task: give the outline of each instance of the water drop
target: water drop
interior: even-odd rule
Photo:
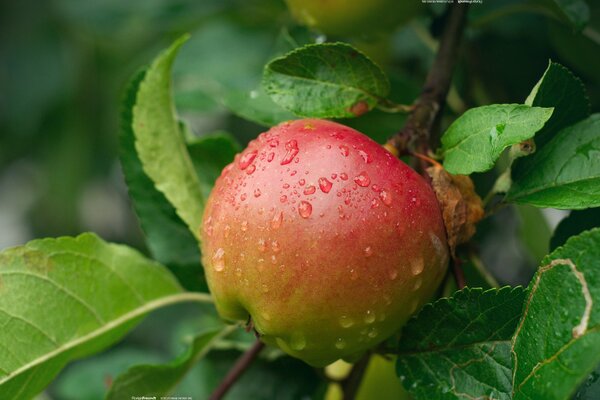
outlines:
[[[337,178],[337,174],[336,173],[332,173],[331,175],[331,179],[334,180]]]
[[[281,210],[279,213],[275,213],[270,223],[272,229],[277,229],[281,226],[283,219],[283,213]]]
[[[261,252],[265,252],[267,247],[265,239],[262,239],[262,238],[258,240],[258,250]]]
[[[306,195],[311,195],[315,193],[316,189],[316,187],[312,185],[310,185],[306,187],[303,192],[305,196]]]
[[[269,139],[269,143],[270,147],[277,147],[279,145],[279,141],[277,137],[272,137],[274,138]]]
[[[339,323],[342,328],[346,328],[346,329],[351,327],[354,325],[354,321],[349,317],[344,315],[339,318]]]
[[[275,156],[275,153],[274,152],[270,152],[267,157],[267,161],[270,162],[272,162]]]
[[[391,193],[386,190],[387,189],[382,189],[379,193],[379,197],[384,204],[389,207],[392,203],[392,198]]]
[[[345,181],[346,180],[348,179],[348,175],[345,173],[341,173],[340,175],[340,179]]]
[[[262,312],[261,315],[264,320],[269,321],[271,318],[270,314],[269,314],[266,312]]]
[[[392,268],[388,271],[388,275],[391,280],[395,280],[398,276],[398,272],[397,270]]]
[[[371,209],[377,208],[379,205],[379,203],[377,199],[375,198],[373,198],[371,202]]]
[[[378,335],[378,330],[374,327],[372,327],[368,332],[368,337],[373,338],[377,337]]]
[[[339,337],[336,341],[335,346],[337,349],[344,349],[346,347],[346,343],[344,339],[340,338]]]
[[[238,165],[241,170],[247,169],[246,168],[253,162],[257,155],[257,151],[255,150],[242,155],[239,159]]]
[[[245,232],[246,230],[247,232],[248,226],[248,221],[243,221],[240,225],[240,229]]]
[[[254,171],[255,173],[256,168],[255,164],[253,164],[249,166],[246,170],[246,174],[251,175]]]
[[[344,202],[346,205],[350,205],[351,203],[351,199],[352,198],[348,197],[344,200]]]
[[[285,203],[287,201],[287,197],[286,195],[282,195],[281,197],[280,195],[280,201],[281,203]]]
[[[295,176],[297,174],[297,170],[293,170],[290,174],[290,176]]]
[[[272,250],[274,253],[278,253],[280,251],[280,247],[278,242],[279,241],[276,240],[272,241],[271,246]]]
[[[374,312],[368,309],[364,318],[364,322],[368,324],[373,324],[371,323],[375,322],[376,317]]]
[[[358,185],[362,187],[366,187],[369,186],[370,182],[370,179],[365,171],[362,171],[359,175],[354,178],[354,182]]]
[[[372,190],[376,192],[378,192],[382,189],[376,184],[373,184],[372,186]]]
[[[412,275],[418,275],[423,271],[424,267],[424,260],[421,258],[417,258],[413,260],[412,261],[410,266],[411,270]]]
[[[246,193],[244,193],[240,195],[240,199],[241,201],[245,201],[247,197]]]
[[[373,251],[371,247],[369,246],[365,248],[364,251],[366,257],[370,257],[373,253]]]
[[[300,186],[304,186],[306,181],[304,180],[306,179],[300,179],[299,182],[298,182]]]
[[[284,183],[282,187],[285,189],[289,189],[290,187],[291,186],[287,183]]]
[[[417,277],[414,282],[413,289],[413,291],[415,291],[419,289],[422,285],[422,279],[421,277]]]
[[[262,284],[261,289],[262,287],[262,292],[264,293],[268,293],[269,290],[267,285],[266,284]]]
[[[260,188],[259,190],[258,188],[254,190],[254,197],[257,198],[261,196],[261,193]]]
[[[215,271],[219,272],[224,270],[225,265],[224,264],[224,256],[225,252],[222,248],[218,248],[215,252],[212,258],[213,262],[213,266],[215,270]]]
[[[359,155],[363,158],[364,162],[368,164],[372,162],[372,159],[370,155],[364,151],[360,150],[358,150]]]
[[[344,145],[340,145],[339,147],[340,151],[341,154],[346,157],[349,155],[349,149],[348,147]]]
[[[298,153],[299,151],[297,141],[292,139],[292,140],[287,141],[285,145],[286,153],[280,163],[281,165],[285,165],[291,163],[291,162]]]
[[[305,201],[301,201],[298,207],[298,211],[300,215],[303,218],[309,218],[312,212],[312,206],[309,202]]]
[[[332,187],[332,183],[326,178],[325,177],[321,177],[320,179],[319,177],[318,183],[321,190],[325,193],[329,193]]]
[[[358,272],[353,268],[349,270],[350,275],[350,279],[353,280],[357,280],[358,276]]]
[[[300,333],[295,333],[291,335],[290,346],[293,350],[299,351],[303,350],[306,346],[306,341],[304,336]]]

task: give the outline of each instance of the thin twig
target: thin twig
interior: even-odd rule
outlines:
[[[448,7],[447,21],[439,45],[437,54],[422,91],[415,103],[414,109],[402,130],[388,140],[388,145],[395,148],[400,156],[411,152],[416,152],[422,154],[428,154],[429,149],[435,145],[438,139],[436,133],[446,98],[450,87],[454,66],[458,58],[458,49],[465,23],[468,8],[468,4],[453,4]]]
[[[243,354],[236,362],[222,381],[209,398],[209,400],[218,400],[222,399],[231,387],[247,369],[264,347],[264,343],[259,340],[257,340],[252,347]]]
[[[353,367],[350,373],[341,383],[343,394],[343,400],[354,400],[360,386],[363,377],[369,363],[371,354],[368,353],[360,359]]]

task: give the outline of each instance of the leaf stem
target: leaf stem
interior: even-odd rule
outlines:
[[[218,400],[222,399],[233,385],[242,375],[248,368],[265,346],[263,342],[257,339],[253,346],[242,355],[236,362],[222,381],[209,398],[209,400]]]
[[[403,155],[410,151],[427,154],[430,148],[439,139],[433,133],[437,129],[444,105],[450,86],[454,68],[458,57],[458,49],[466,21],[468,4],[453,4],[448,6],[446,23],[432,67],[427,77],[421,93],[415,103],[414,108],[403,129],[388,140],[387,144],[396,149],[399,155]]]
[[[343,393],[343,400],[354,400],[355,398],[370,360],[371,355],[372,354],[368,353],[360,359],[352,368],[349,375],[341,382],[341,385]]]

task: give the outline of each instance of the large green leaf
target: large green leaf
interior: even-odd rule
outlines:
[[[368,58],[350,45],[342,43],[323,43],[304,46],[270,62],[264,69],[263,87],[276,103],[300,116],[326,118],[336,118],[355,117],[373,108],[377,103],[388,95],[390,88],[389,82],[383,71]]]
[[[600,361],[600,275],[600,229],[594,229],[571,239],[544,259],[541,266],[529,285],[527,298],[524,305],[523,316],[515,333],[511,352],[513,356],[513,387],[514,399],[565,399],[572,395],[579,385],[594,369]]]
[[[220,329],[201,334],[196,337],[188,350],[177,359],[168,364],[159,365],[139,365],[131,368],[116,379],[111,387],[106,400],[113,400],[127,399],[137,396],[154,396],[158,397],[168,395],[185,375],[211,348],[215,341],[224,335],[230,332],[230,328]]]
[[[148,69],[140,83],[132,115],[132,124],[135,137],[135,146],[144,171],[173,206],[179,216],[187,225],[195,236],[199,234],[204,203],[204,199],[199,182],[179,127],[172,100],[171,76],[171,67],[178,50],[187,39],[187,35],[176,41],[171,47],[157,57]]]
[[[124,246],[105,243],[94,234],[86,234],[73,238],[46,239],[33,241],[24,246],[8,249],[0,253],[0,327],[0,399],[20,399],[29,398],[41,391],[68,362],[94,353],[109,346],[118,340],[138,322],[143,315],[157,308],[183,301],[210,301],[209,295],[197,293],[184,293],[174,277],[161,265],[145,258],[137,252]]]
[[[562,245],[571,237],[579,234],[584,231],[596,227],[600,227],[600,208],[593,208],[589,209],[572,211],[568,216],[561,221],[555,229],[550,241],[550,250],[553,250]]]
[[[590,16],[590,10],[588,5],[585,0],[552,0],[558,9],[560,15],[564,18],[574,27],[579,30],[583,29],[588,23]]]
[[[525,102],[526,105],[541,107],[553,107],[554,111],[551,118],[547,121],[543,128],[535,135],[535,142],[537,147],[540,148],[562,129],[579,121],[589,115],[589,102],[582,82],[566,68],[559,64],[550,61],[548,66],[542,77],[534,87]]]
[[[497,104],[474,108],[469,110],[451,124],[442,137],[442,148],[444,156],[444,166],[450,173],[467,175],[476,172],[483,172],[492,168],[505,148],[533,137],[535,133],[541,129],[552,114],[552,108],[531,107],[526,105],[510,104]]]
[[[564,129],[543,148],[528,158],[521,167],[513,171],[513,183],[507,195],[507,200],[519,203],[529,204],[539,207],[549,207],[565,209],[580,209],[600,206],[600,134],[600,114],[594,114],[582,121]]]
[[[426,307],[403,328],[397,364],[397,372],[406,388],[417,399],[454,399],[487,397],[497,399],[510,399],[511,385],[510,352],[510,341],[520,317],[525,294],[523,289],[506,287],[499,289],[465,289],[456,293],[450,298],[441,299]]]
[[[200,262],[200,253],[197,240],[176,212],[163,193],[157,190],[153,182],[144,171],[143,167],[135,148],[135,139],[132,127],[132,110],[140,83],[144,76],[144,72],[140,72],[132,79],[124,98],[121,117],[120,150],[120,158],[130,197],[145,235],[147,245],[154,258],[171,269],[178,279],[189,290],[206,290],[203,271]]]

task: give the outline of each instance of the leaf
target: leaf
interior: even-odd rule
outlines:
[[[558,224],[550,240],[550,250],[553,250],[562,245],[572,236],[577,235],[586,230],[596,227],[600,227],[600,208],[592,208],[590,209],[573,211]]]
[[[193,163],[199,178],[203,196],[207,199],[216,180],[225,166],[233,161],[235,154],[241,151],[240,146],[231,135],[224,133],[214,133],[216,134],[206,135],[195,139],[188,144],[188,150]]]
[[[325,43],[304,46],[272,61],[265,68],[263,78],[263,87],[276,103],[300,116],[323,118],[341,118],[358,116],[370,110],[382,99],[388,95],[390,88],[389,81],[381,69],[362,53],[345,43]]]
[[[600,396],[600,363],[596,368],[588,377],[579,388],[575,395],[573,396],[573,400],[597,400]]]
[[[200,263],[200,253],[198,243],[196,239],[168,201],[163,193],[157,190],[154,184],[145,172],[135,149],[135,139],[132,127],[132,109],[140,83],[144,76],[145,72],[139,72],[132,80],[127,90],[124,98],[121,116],[121,132],[119,138],[119,154],[130,197],[145,235],[147,246],[156,260],[165,265],[176,275],[178,279],[187,289],[207,291],[203,270]]]
[[[549,249],[548,245],[551,235],[551,231],[545,216],[540,209],[528,206],[516,206],[515,209],[517,213],[519,220],[518,236],[521,242],[532,258],[535,266],[537,266],[544,256],[548,255]]]
[[[555,107],[551,117],[540,131],[535,136],[535,142],[538,149],[544,145],[562,129],[579,121],[590,115],[590,107],[583,83],[565,67],[557,63],[550,62],[542,77],[536,84],[527,98],[525,104],[537,107]]]
[[[583,0],[553,0],[563,17],[573,26],[578,30],[582,30],[587,24],[590,18],[590,10],[588,4]]]
[[[114,382],[106,396],[107,400],[115,399],[113,400],[128,399],[137,396],[164,396],[170,393],[186,374],[211,348],[215,341],[224,335],[230,332],[231,328],[227,328],[219,330],[214,330],[197,336],[193,341],[190,347],[185,353],[169,364],[157,365],[140,365],[132,367],[118,377]]]
[[[191,160],[185,146],[174,111],[171,91],[171,66],[178,50],[187,39],[187,35],[176,41],[171,47],[157,57],[148,69],[140,83],[133,112],[132,126],[135,137],[135,146],[144,171],[175,209],[177,213],[196,237],[199,233],[204,204],[201,188]]]
[[[207,97],[224,106],[237,115],[265,126],[270,126],[295,118],[293,114],[274,103],[261,87],[262,70],[267,61],[272,57],[276,31],[267,24],[251,27],[237,23],[226,15],[213,17],[203,22],[178,56],[173,70],[176,104],[180,110],[190,112],[205,111],[197,105],[205,104]],[[235,12],[249,15],[247,8],[257,8],[256,5],[238,4],[239,8]]]
[[[515,400],[537,398],[541,398],[549,400],[569,398],[581,383],[595,368],[600,361],[600,290],[600,229],[594,229],[571,239],[544,259],[541,266],[529,285],[523,315],[514,337],[511,351],[513,360],[513,391]]]
[[[0,399],[16,399],[29,398],[41,391],[68,362],[97,352],[116,342],[136,324],[146,312],[181,301],[209,301],[209,295],[197,293],[184,293],[172,275],[158,263],[149,260],[128,247],[106,243],[93,234],[84,234],[75,238],[65,237],[57,239],[34,240],[26,245],[8,249],[0,253],[0,327],[0,349]]]
[[[407,390],[417,399],[444,399],[481,398],[509,399],[511,388],[510,351],[510,341],[520,317],[525,293],[521,287],[513,288],[506,287],[487,290],[467,288],[455,293],[451,298],[443,298],[425,307],[417,316],[410,320],[403,330],[397,365],[397,372]]]
[[[552,114],[552,108],[531,107],[526,105],[510,104],[497,104],[474,108],[469,110],[451,124],[442,137],[442,147],[444,155],[444,166],[449,173],[468,175],[474,172],[483,172],[492,168],[505,148],[533,137],[535,133],[541,129]]]
[[[563,130],[538,152],[527,158],[513,172],[513,183],[505,199],[509,201],[541,207],[550,207],[564,209],[580,209],[600,206],[600,134],[600,114],[594,114],[582,121]]]

